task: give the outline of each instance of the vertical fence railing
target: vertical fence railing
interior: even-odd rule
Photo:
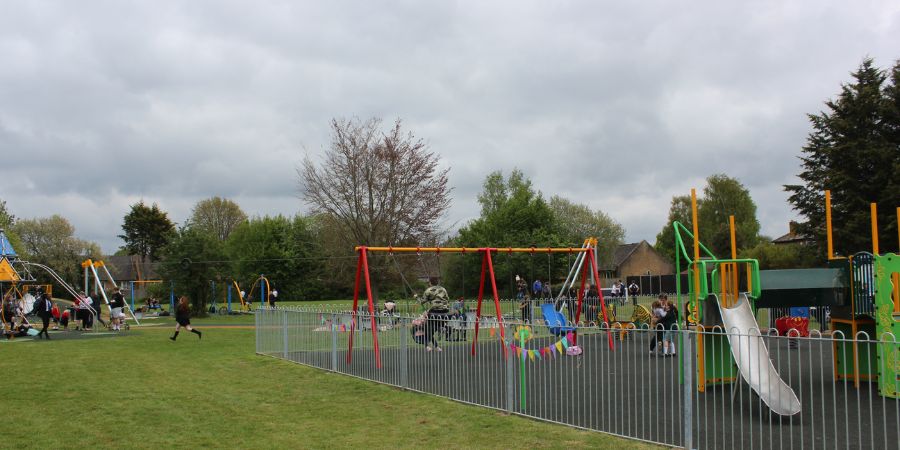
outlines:
[[[496,318],[482,318],[478,343],[472,347],[474,321],[451,315],[422,321],[419,316],[377,315],[376,320],[382,367],[376,365],[370,316],[337,310],[263,309],[256,310],[256,353],[364,379],[542,420],[664,445],[701,449],[740,448],[900,448],[900,402],[897,397],[900,381],[876,379],[888,364],[898,364],[900,349],[894,336],[830,336],[814,331],[809,338],[784,337],[754,330],[742,333],[721,330],[693,331],[607,328],[593,324],[566,328],[550,328],[543,324],[523,324],[511,315],[503,321],[508,342],[501,342]],[[858,368],[871,375],[857,387],[849,378],[835,379],[839,362],[852,360],[855,345]],[[700,361],[722,365],[717,369],[734,376],[703,380],[698,373]],[[772,412],[775,404],[789,403],[793,394],[800,410],[792,414]],[[756,361],[742,369],[734,360],[732,345],[742,350],[744,361]],[[614,336],[615,350],[608,348],[607,333]],[[699,342],[706,342],[702,359],[698,353]],[[354,333],[353,348],[349,349],[349,333]]]

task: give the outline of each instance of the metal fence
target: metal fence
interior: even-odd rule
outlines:
[[[377,357],[370,316],[337,311],[278,308],[256,310],[256,352],[347,375],[542,420],[670,446],[707,449],[756,448],[900,448],[900,404],[897,399],[881,395],[878,382],[837,377],[851,360],[857,372],[877,372],[879,365],[896,364],[900,348],[892,335],[876,341],[861,333],[855,340],[839,335],[825,336],[814,330],[811,338],[788,338],[751,330],[741,333],[690,330],[610,329],[603,326],[581,326],[563,329],[536,323],[525,328],[517,317],[505,317],[502,333],[496,318],[482,317],[477,344],[473,319],[450,316],[424,323],[414,316],[376,315]],[[735,365],[730,345],[742,349],[746,364]],[[719,380],[708,375],[702,388],[697,382],[701,373],[712,373],[714,369],[723,373]],[[782,416],[771,411],[791,404],[800,411]],[[673,342],[666,347],[682,357],[664,356],[661,341]],[[900,388],[899,380],[880,380],[895,392]],[[768,379],[768,361],[777,374]],[[704,346],[702,358],[698,358],[699,343]]]

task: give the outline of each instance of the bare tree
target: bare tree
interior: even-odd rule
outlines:
[[[194,206],[190,223],[201,230],[211,234],[221,241],[225,241],[232,231],[247,220],[247,217],[238,204],[231,200],[221,198],[217,196],[199,202]]]
[[[348,245],[405,245],[434,241],[439,223],[450,206],[448,175],[449,169],[439,169],[439,155],[430,151],[422,140],[403,130],[399,118],[387,132],[381,132],[382,121],[376,117],[363,122],[358,119],[346,120],[332,119],[332,142],[321,163],[317,164],[308,157],[297,170],[302,186],[303,197],[312,207],[314,213],[331,216]]]

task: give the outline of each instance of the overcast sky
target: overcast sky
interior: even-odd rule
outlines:
[[[229,1],[131,2],[117,1],[4,1],[0,18],[0,149],[3,178],[0,195],[14,215],[27,218],[60,214],[71,220],[79,237],[99,242],[107,253],[119,248],[122,218],[135,201],[157,202],[177,223],[186,220],[195,202],[216,195],[235,199],[249,215],[292,214],[306,210],[299,197],[295,168],[307,153],[316,158],[328,144],[331,117],[383,117],[388,123],[398,117],[449,165],[454,202],[447,224],[461,225],[479,214],[476,197],[487,172],[520,168],[547,197],[557,194],[608,212],[626,227],[628,241],[653,240],[665,222],[671,197],[703,186],[703,178],[718,172],[735,177],[751,190],[764,234],[776,236],[787,232],[787,222],[794,217],[782,188],[800,171],[797,157],[810,129],[806,114],[818,112],[867,54],[885,69],[900,57],[900,1],[725,2],[713,1],[567,2],[332,1],[240,2]]]

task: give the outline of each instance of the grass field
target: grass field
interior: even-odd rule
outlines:
[[[167,339],[172,330],[172,319],[160,319],[157,326],[136,327],[123,336],[109,337],[96,332],[79,339],[63,339],[59,333],[53,341],[32,341],[29,337],[0,343],[5,380],[15,382],[2,393],[5,416],[0,431],[0,442],[20,448],[159,448],[182,447],[255,448],[440,447],[467,448],[657,448],[646,444],[541,422],[341,376],[254,354],[254,330],[243,328],[212,328],[212,323],[244,323],[246,317],[212,317],[194,321],[201,330],[207,324],[202,340],[189,333],[182,333],[175,344]]]

